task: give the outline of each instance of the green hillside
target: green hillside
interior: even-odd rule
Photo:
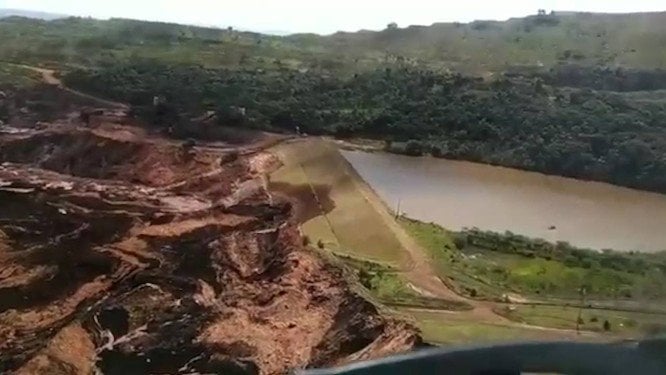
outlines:
[[[131,104],[133,113],[153,126],[171,129],[180,137],[202,136],[189,120],[207,111],[216,111],[218,124],[290,132],[298,128],[310,134],[329,134],[341,137],[361,137],[385,140],[389,151],[475,161],[616,184],[666,193],[666,28],[666,13],[612,15],[553,13],[499,22],[478,21],[467,24],[437,24],[427,27],[390,28],[377,32],[339,33],[328,36],[304,34],[281,37],[233,30],[118,19],[103,21],[79,18],[44,21],[13,17],[0,20],[0,60],[37,65],[54,65],[63,75],[65,83],[75,89]],[[154,95],[166,99],[159,107],[152,104]]]
[[[352,71],[365,69],[388,63],[399,63],[446,69],[475,74],[502,71],[513,66],[550,66],[565,62],[587,65],[614,65],[645,69],[666,68],[666,13],[622,14],[551,13],[504,21],[477,21],[470,23],[437,23],[430,26],[411,26],[404,28],[389,28],[378,32],[364,31],[320,36],[312,34],[297,34],[285,37],[271,36],[232,30],[117,19],[106,21],[78,18],[70,18],[46,21],[12,17],[0,20],[0,34],[3,38],[0,58],[14,60],[51,60],[63,63],[90,63],[133,57],[157,57],[175,62],[196,62],[208,66],[275,65],[299,68]]]
[[[620,15],[575,13],[563,14],[553,14],[511,19],[505,22],[489,21],[476,21],[468,24],[452,23],[439,23],[428,26],[412,26],[401,29],[389,29],[379,32],[340,33],[327,37],[289,37],[311,47],[321,44],[326,49],[337,49],[350,58],[360,55],[369,58],[382,56],[396,59],[400,57],[415,59],[433,66],[441,66],[464,72],[495,71],[518,65],[549,66],[564,62],[572,62],[591,65],[606,64],[648,69],[666,67],[666,51],[663,47],[666,40],[666,13],[624,14]]]

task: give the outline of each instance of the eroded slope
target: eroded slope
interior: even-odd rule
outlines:
[[[93,130],[75,122],[0,134],[0,333],[0,372],[64,374],[89,374],[97,369],[105,373],[282,373],[297,367],[324,366],[408,350],[421,341],[413,327],[380,315],[375,306],[354,293],[339,270],[301,246],[299,231],[291,220],[291,205],[269,195],[263,175],[279,163],[274,156],[249,147],[241,151],[205,146],[190,147],[122,125],[122,117],[112,127],[98,122]]]

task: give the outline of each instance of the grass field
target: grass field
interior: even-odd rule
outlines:
[[[441,298],[436,298],[423,295],[406,281],[401,273],[397,270],[388,266],[377,263],[361,260],[349,256],[339,255],[336,257],[357,274],[359,282],[379,301],[389,306],[396,307],[411,307],[442,310],[453,311],[467,311],[473,308],[471,305],[463,301],[454,301]]]
[[[302,225],[303,232],[314,244],[321,240],[326,247],[338,253],[351,255],[357,258],[385,263],[399,268],[407,262],[406,252],[390,229],[386,226],[383,218],[359,188],[356,181],[358,177],[355,172],[333,145],[324,140],[308,139],[277,146],[273,151],[282,159],[284,166],[271,175],[271,190],[298,199],[297,215]]]
[[[492,249],[473,245],[466,238],[471,232],[463,234],[453,233],[437,225],[404,218],[399,221],[410,235],[414,237],[428,253],[441,278],[448,280],[453,288],[464,294],[479,298],[497,299],[508,293],[515,293],[537,300],[578,300],[581,287],[585,287],[588,298],[600,301],[621,301],[626,304],[631,301],[654,300],[663,301],[663,297],[659,299],[661,277],[657,267],[659,263],[657,258],[646,259],[654,263],[645,266],[645,272],[630,272],[624,269],[618,269],[617,265],[604,263],[605,259],[593,252],[584,253],[590,258],[588,264],[572,257],[567,257],[566,261],[548,256],[540,257],[514,244],[504,244],[500,240],[492,244],[500,247]],[[622,258],[623,262],[632,262],[633,258]],[[501,239],[503,235],[495,235]]]
[[[433,265],[441,278],[450,281],[450,286],[461,294],[472,295],[477,298],[495,299],[501,297],[507,290],[494,284],[470,271],[468,261],[456,247],[454,239],[454,234],[436,224],[419,222],[411,219],[402,218],[398,221],[412,237],[427,251]]]
[[[666,315],[592,309],[582,309],[581,318],[580,330],[604,332],[604,322],[609,321],[608,332],[622,336],[635,337],[643,337],[647,335],[661,334],[666,333]],[[579,308],[564,306],[546,306],[522,305],[497,311],[512,320],[533,325],[567,329],[575,329],[578,320]]]
[[[448,345],[455,345],[477,343],[487,344],[495,342],[506,342],[571,338],[576,337],[572,333],[533,329],[499,324],[480,323],[466,317],[444,312],[439,312],[408,310],[403,311],[413,317],[417,325],[421,329],[424,340],[433,344]]]

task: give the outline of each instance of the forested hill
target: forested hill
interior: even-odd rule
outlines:
[[[78,18],[58,19],[50,22],[16,17],[0,20],[0,31],[3,41],[0,51],[1,58],[39,58],[58,61],[95,63],[104,60],[132,56],[157,57],[175,62],[199,62],[209,66],[233,66],[250,63],[255,64],[272,63],[277,59],[286,67],[332,70],[351,72],[373,68],[381,64],[396,62],[473,74],[500,72],[516,66],[549,67],[564,63],[572,63],[588,66],[609,66],[642,69],[666,68],[666,13],[606,14],[552,12],[504,21],[477,21],[470,23],[437,23],[430,26],[412,26],[388,25],[384,31],[341,32],[332,35],[298,34],[282,37],[235,31],[231,29],[217,29],[173,24],[116,19],[106,21]],[[193,59],[191,51],[199,54]],[[93,54],[100,51],[106,51],[100,55]]]
[[[349,56],[363,55],[368,58],[386,53],[396,59],[401,58],[417,59],[435,66],[443,66],[462,72],[501,71],[513,66],[544,66],[549,67],[566,62],[587,65],[613,65],[646,69],[666,68],[666,13],[606,14],[552,12],[504,21],[476,21],[468,24],[454,23],[439,23],[428,26],[409,26],[405,28],[389,27],[381,32],[339,33],[325,37],[295,35],[290,38],[305,43],[309,42],[312,47],[319,45],[327,49],[334,49]]]
[[[330,134],[340,137],[368,137],[386,140],[390,150],[415,155],[424,154],[483,162],[617,184],[666,193],[666,69],[666,13],[615,15],[546,13],[504,22],[476,22],[468,24],[440,24],[402,29],[393,25],[380,32],[341,33],[328,36],[298,35],[282,37],[230,30],[116,19],[105,21],[77,18],[43,21],[14,17],[0,20],[0,60],[34,64],[56,65],[68,86],[131,104],[135,114],[154,126],[175,129],[175,134],[183,137],[202,136],[190,120],[207,111],[216,111],[219,125],[292,131],[297,127],[311,134]],[[160,96],[166,100],[155,108],[152,97]]]

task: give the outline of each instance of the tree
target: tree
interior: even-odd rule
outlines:
[[[605,320],[603,324],[603,327],[604,331],[610,331],[611,329],[611,325],[609,321],[607,320]]]
[[[394,30],[398,28],[398,24],[396,22],[392,22],[388,24],[387,27],[388,30]]]
[[[216,112],[216,116],[219,124],[227,126],[241,126],[245,124],[247,119],[246,114],[246,109],[243,107],[220,105]]]

